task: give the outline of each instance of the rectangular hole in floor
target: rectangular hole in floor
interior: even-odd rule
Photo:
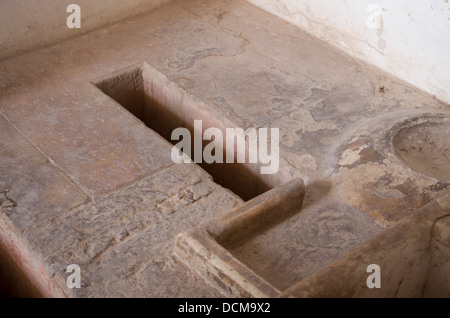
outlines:
[[[113,99],[139,119],[146,125],[174,145],[180,141],[171,141],[171,135],[173,130],[180,127],[188,128],[193,137],[194,125],[194,120],[202,120],[204,124],[203,130],[209,127],[215,127],[220,128],[223,122],[215,118],[203,107],[197,105],[192,100],[186,101],[184,91],[165,76],[144,63],[140,66],[116,73],[106,78],[94,83],[102,92]],[[236,163],[200,163],[199,165],[211,175],[215,182],[228,189],[247,201],[274,187],[259,173],[259,164],[241,164]],[[203,144],[203,148],[209,141]]]

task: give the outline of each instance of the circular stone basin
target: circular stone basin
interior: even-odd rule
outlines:
[[[411,169],[444,182],[450,182],[450,118],[442,117],[431,117],[429,118],[423,118],[410,122],[400,129],[393,139],[393,144],[396,155],[406,163]]]

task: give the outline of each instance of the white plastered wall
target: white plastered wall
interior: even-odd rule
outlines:
[[[349,54],[373,64],[450,104],[450,5],[449,0],[316,0],[312,1],[304,0],[246,0],[288,21],[317,37],[343,50]],[[375,11],[379,8],[379,17]]]
[[[62,40],[91,31],[95,28],[146,12],[170,0],[134,0],[130,1],[118,0],[0,0],[0,59],[17,55],[26,51],[47,46]],[[68,29],[66,23],[67,19],[71,13],[67,13],[68,4],[76,4],[80,6],[81,12],[81,29]]]

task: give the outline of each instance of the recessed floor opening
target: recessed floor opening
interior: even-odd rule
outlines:
[[[162,74],[144,64],[144,65],[114,74],[107,78],[94,83],[101,91],[113,99],[139,119],[147,126],[159,134],[172,144],[177,144],[180,140],[171,140],[171,134],[175,128],[186,127],[194,137],[194,120],[203,120],[203,132],[208,126],[220,128],[223,123],[202,107],[190,101],[185,101],[185,92],[179,87]],[[211,175],[215,182],[228,189],[247,201],[269,190],[273,187],[259,175],[259,164],[237,163],[236,157],[234,163],[200,163],[199,165]],[[191,138],[191,149],[194,149],[194,138]],[[210,141],[203,141],[203,149]],[[224,158],[227,153],[223,148]]]

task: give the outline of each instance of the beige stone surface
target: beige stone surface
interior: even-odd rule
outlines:
[[[398,156],[392,141],[403,127],[450,118],[450,106],[373,67],[350,57],[279,19],[241,0],[215,1],[188,0],[171,2],[145,15],[118,23],[53,46],[0,61],[0,177],[0,242],[15,263],[44,296],[93,297],[208,297],[225,295],[201,276],[195,268],[183,265],[172,253],[177,235],[228,212],[269,189],[280,190],[292,180],[303,179],[306,189],[302,207],[283,217],[253,237],[226,249],[227,255],[244,270],[263,278],[283,296],[366,296],[364,273],[353,276],[353,270],[379,260],[390,272],[393,286],[378,291],[377,295],[402,296],[423,296],[422,287],[430,276],[427,293],[440,292],[431,273],[428,277],[429,247],[432,220],[415,215],[427,204],[432,211],[444,210],[435,199],[448,193],[450,180],[439,180],[416,169]],[[205,127],[280,128],[280,168],[277,174],[260,177],[258,165],[203,166],[211,175],[192,163],[175,165],[170,158],[171,144],[163,139],[173,118],[158,117],[162,131],[154,131],[119,104],[123,86],[101,86],[105,80],[133,74],[135,68],[142,70],[142,87],[137,77],[131,92],[143,92],[163,105],[163,115],[177,108],[185,126],[195,119],[205,120]],[[66,288],[66,266],[75,263],[82,268],[82,289]],[[404,260],[383,246],[372,244],[374,237],[412,253]],[[339,283],[333,290],[324,290],[330,274],[356,288]],[[347,255],[364,261],[351,266],[338,260]],[[403,276],[410,277],[397,292],[394,285]],[[400,263],[410,261],[414,265],[408,273]],[[246,236],[245,226],[238,235]],[[226,188],[235,185],[234,194]],[[299,293],[296,284],[305,288]],[[444,249],[436,242],[436,250]]]
[[[0,116],[0,151],[1,155],[0,168],[1,173],[0,186],[0,206],[3,212],[19,230],[23,231],[31,226],[35,225],[47,218],[59,215],[69,209],[85,202],[88,198],[83,192],[67,179],[63,172],[53,165],[48,157],[43,154],[32,144],[2,116]]]
[[[292,286],[279,295],[279,297],[402,297],[448,297],[448,287],[446,283],[447,269],[442,272],[444,267],[448,264],[446,259],[442,260],[439,248],[430,236],[430,232],[437,233],[441,228],[441,220],[447,220],[450,210],[449,200],[450,191],[442,196],[447,199],[447,205],[442,206],[435,200],[418,210],[415,214],[400,221],[388,229],[378,234],[321,270]],[[366,281],[370,274],[366,271],[369,264],[376,264],[380,266],[380,276],[381,288],[368,288]],[[433,238],[440,235],[435,233]],[[440,229],[435,228],[438,223]],[[436,281],[439,275],[440,282]],[[446,221],[443,224],[445,228]]]
[[[446,57],[450,49],[450,45],[446,40],[450,35],[449,21],[450,13],[448,0],[430,2],[399,0],[394,2],[370,1],[362,1],[350,2],[346,0],[318,0],[313,2],[306,0],[248,0],[252,3],[274,14],[350,55],[378,66],[389,73],[402,79],[416,86],[446,102],[450,102],[450,94],[448,90],[450,78],[447,72],[450,63]]]
[[[36,227],[27,230],[24,235],[32,250],[39,251],[39,256],[43,261],[46,275],[58,281],[65,294],[72,297],[160,297],[164,296],[195,297],[215,296],[220,295],[172,259],[171,253],[173,242],[172,238],[180,231],[186,230],[230,209],[241,202],[235,195],[212,182],[210,176],[195,166],[188,169],[182,163],[162,170],[133,184],[111,194],[98,197],[95,201],[68,211],[63,216],[52,218]],[[66,275],[65,270],[68,264],[77,264],[82,268],[82,289],[68,289],[64,285]]]
[[[428,277],[424,293],[424,297],[439,297],[446,298],[450,297],[450,279],[449,275],[450,261],[450,217],[447,215],[437,220],[432,229],[431,253],[430,260]],[[450,206],[447,212],[450,213]]]
[[[73,22],[73,9],[67,12],[69,5],[75,3],[70,0],[64,0],[56,2],[51,0],[29,0],[25,2],[9,1],[3,1],[0,13],[0,59],[14,56],[31,50],[40,48],[87,33],[99,27],[113,23],[125,18],[141,14],[171,0],[141,0],[129,2],[125,2],[118,0],[102,0],[98,1],[82,0],[76,2],[80,9],[80,28],[68,28],[66,23],[68,18]]]
[[[234,256],[233,250],[237,246],[242,246],[247,241],[257,237],[275,225],[284,221],[301,208],[305,193],[305,188],[303,180],[295,179],[281,186],[276,187],[253,199],[187,232],[178,235],[176,241],[175,254],[179,256],[181,260],[207,278],[214,285],[226,295],[234,297],[274,297],[280,293],[279,285],[273,283],[274,269],[278,270],[273,267],[269,275],[262,275]],[[278,241],[270,244],[283,248],[290,243]]]

